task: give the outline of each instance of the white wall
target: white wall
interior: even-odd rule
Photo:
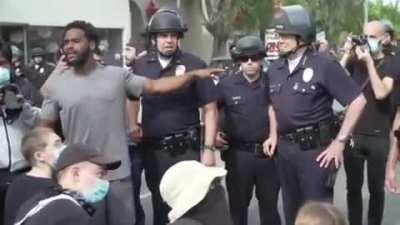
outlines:
[[[74,20],[85,20],[92,23],[95,27],[102,28],[118,28],[123,29],[123,38],[125,42],[130,37],[130,23],[129,0],[0,0],[0,24],[15,23],[20,23],[35,26],[64,26],[68,23]]]

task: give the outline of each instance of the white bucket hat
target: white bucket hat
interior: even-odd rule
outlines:
[[[160,188],[160,193],[164,201],[172,208],[168,215],[169,219],[171,223],[178,219],[193,207],[203,200],[206,195],[213,180],[218,177],[224,177],[227,172],[224,168],[214,167],[208,167],[196,161],[181,161],[170,168],[166,171],[161,180],[159,188]]]

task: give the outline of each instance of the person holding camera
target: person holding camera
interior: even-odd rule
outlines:
[[[304,203],[311,200],[318,201],[333,201],[333,195],[336,173],[342,162],[345,145],[364,107],[366,101],[358,86],[346,73],[339,63],[330,58],[315,51],[311,46],[315,39],[315,24],[309,12],[299,5],[282,7],[274,16],[272,25],[280,35],[279,47],[281,58],[273,62],[267,73],[269,78],[270,99],[277,115],[279,139],[277,155],[277,162],[282,191],[284,211],[287,225],[293,225],[298,211]],[[349,105],[344,120],[340,128],[336,125],[332,107],[333,99],[337,99],[343,105]]]
[[[279,187],[279,180],[273,157],[277,143],[277,124],[274,110],[270,102],[268,85],[264,85],[267,79],[266,75],[262,70],[262,61],[265,55],[265,49],[261,40],[254,36],[245,36],[237,41],[236,45],[231,50],[231,54],[234,61],[240,65],[241,69],[231,76],[227,76],[219,82],[220,97],[218,102],[224,112],[223,132],[217,132],[216,146],[229,145],[229,149],[223,152],[222,155],[228,174],[226,178],[230,209],[235,225],[247,225],[248,218],[247,213],[254,189],[258,200],[261,225],[277,225],[281,224],[277,206]]]
[[[344,164],[347,177],[347,194],[348,214],[350,225],[357,225],[362,224],[362,199],[362,189],[364,178],[364,164],[367,163],[368,186],[370,195],[368,214],[368,224],[373,225],[380,225],[382,221],[385,194],[384,189],[385,167],[388,154],[390,141],[389,138],[391,126],[392,112],[392,108],[390,98],[394,85],[394,78],[400,71],[400,67],[395,64],[392,57],[384,54],[383,49],[383,41],[385,37],[385,26],[379,21],[371,21],[364,26],[363,35],[357,38],[350,38],[345,45],[345,53],[341,61],[342,65],[346,67],[354,81],[358,83],[367,99],[367,103],[358,123],[355,128],[350,143],[348,151],[345,151]]]
[[[25,133],[35,125],[39,117],[40,109],[33,107],[27,102],[24,99],[17,86],[9,83],[12,71],[12,53],[10,45],[0,40],[0,81],[1,79],[0,89],[0,159],[0,224],[3,220],[3,204],[7,188],[15,173],[20,171],[25,168],[26,168],[27,164],[22,155],[20,149],[21,140]]]

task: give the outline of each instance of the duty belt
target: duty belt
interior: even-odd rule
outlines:
[[[300,146],[301,150],[309,150],[317,148],[319,146],[324,146],[329,144],[336,135],[336,129],[331,121],[323,121],[316,124],[307,126],[296,129],[293,131],[285,133],[280,135],[280,138],[287,141],[301,145]]]
[[[144,145],[148,145],[153,149],[167,152],[171,155],[180,155],[185,153],[189,149],[196,149],[196,146],[200,144],[200,137],[199,132],[197,128],[191,129],[183,132],[170,135],[159,138],[144,139]]]
[[[233,150],[246,151],[244,152],[254,153],[255,155],[255,156],[264,158],[267,156],[264,154],[263,147],[263,143],[261,142],[247,142],[233,141],[231,145],[233,149]]]

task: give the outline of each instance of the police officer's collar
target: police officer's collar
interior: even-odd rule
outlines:
[[[315,54],[315,53],[312,49],[308,48],[303,54],[299,63],[296,67],[293,72],[294,72],[299,69],[304,69],[306,68],[306,64],[309,57],[313,54]],[[280,58],[278,62],[278,69],[282,69],[287,66],[287,58]]]
[[[181,58],[182,54],[182,51],[178,48],[177,50],[172,57],[170,64],[182,64]],[[153,52],[149,53],[149,58],[146,60],[149,62],[153,62],[151,63],[158,62],[158,52],[156,51],[151,51]]]
[[[258,79],[250,83],[244,76],[243,72],[241,72],[234,74],[234,82],[235,84],[250,85],[257,85],[260,83],[264,76],[264,74],[261,69],[260,74],[260,75]]]

